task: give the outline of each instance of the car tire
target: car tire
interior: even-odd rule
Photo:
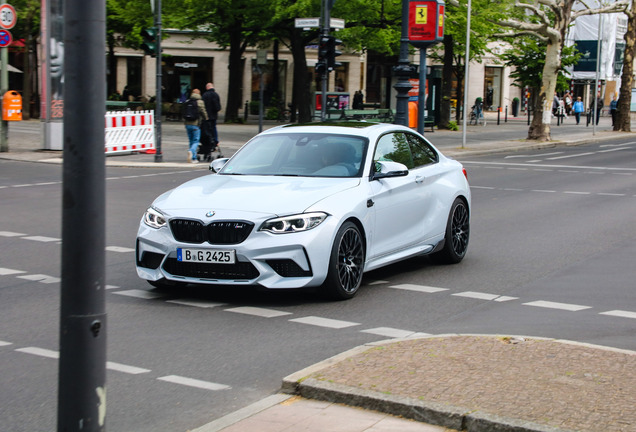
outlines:
[[[443,248],[433,256],[439,263],[448,264],[455,264],[461,262],[466,254],[469,240],[470,228],[470,222],[468,206],[463,199],[457,198],[453,203],[448,217]]]
[[[341,226],[336,235],[331,251],[329,266],[327,277],[323,285],[323,291],[329,298],[339,300],[345,300],[354,297],[361,285],[364,267],[365,257],[365,248],[361,233],[358,227],[352,222],[348,221]]]

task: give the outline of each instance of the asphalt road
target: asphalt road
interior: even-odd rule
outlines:
[[[115,431],[184,431],[193,429],[278,391],[283,376],[365,342],[418,333],[494,333],[554,337],[636,350],[636,310],[634,258],[636,230],[632,227],[636,212],[636,143],[627,140],[573,147],[563,147],[462,160],[468,171],[473,193],[471,240],[467,257],[459,266],[437,266],[422,257],[366,274],[359,296],[348,302],[326,302],[312,292],[263,292],[251,289],[192,288],[182,292],[159,291],[137,278],[134,268],[134,239],[140,215],[156,195],[190,178],[206,174],[203,170],[107,168],[107,236],[108,388],[107,429]],[[48,431],[55,428],[59,313],[61,166],[0,160],[0,199],[3,216],[0,225],[0,361],[0,429],[11,431]]]

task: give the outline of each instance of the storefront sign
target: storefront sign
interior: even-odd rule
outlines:
[[[445,3],[440,0],[429,0],[425,1],[409,0],[409,27],[408,32],[409,38],[409,42],[416,47],[420,48],[424,48],[437,43],[443,40],[444,32],[444,19]]]

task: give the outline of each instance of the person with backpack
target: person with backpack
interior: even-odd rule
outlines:
[[[194,89],[191,94],[189,99],[184,102],[183,111],[183,116],[189,141],[188,162],[193,163],[198,163],[197,151],[200,144],[201,132],[201,125],[203,121],[207,121],[208,117],[202,97],[199,89]]]

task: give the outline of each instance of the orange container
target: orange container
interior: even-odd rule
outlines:
[[[409,127],[413,128],[417,128],[418,118],[418,103],[414,101],[409,101],[408,104],[408,123]]]
[[[6,92],[3,96],[2,103],[2,120],[9,121],[22,121],[22,98],[20,94],[16,91],[11,90]]]

